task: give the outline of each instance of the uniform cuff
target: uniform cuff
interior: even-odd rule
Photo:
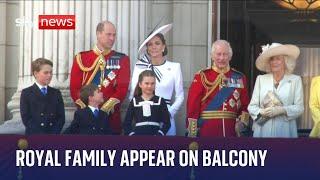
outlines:
[[[114,110],[114,106],[119,103],[120,103],[120,100],[116,98],[111,98],[103,104],[101,108],[101,110],[102,110],[108,113]]]
[[[196,137],[197,135],[197,119],[192,118],[188,118],[188,136],[191,137]]]

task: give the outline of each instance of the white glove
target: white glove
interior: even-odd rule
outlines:
[[[261,108],[260,113],[263,118],[267,118],[270,117],[266,114],[270,112],[266,110],[268,109],[266,107],[266,109],[262,109]]]
[[[281,106],[278,106],[274,107],[269,107],[265,109],[262,109],[260,112],[260,114],[264,117],[272,118],[278,116],[286,114],[286,110]]]

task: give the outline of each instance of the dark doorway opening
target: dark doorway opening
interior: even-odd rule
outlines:
[[[237,0],[220,0],[220,38],[228,40],[230,42],[233,49],[233,57],[231,62],[231,66],[244,73],[248,78],[249,91],[252,93],[256,77],[264,72],[258,71],[255,66],[255,61],[261,52],[261,46],[267,44],[274,42],[285,44],[294,44],[300,47],[316,48],[320,48],[320,39],[319,35],[320,23],[320,11],[300,11],[287,9],[280,6],[273,0],[245,0],[241,1]],[[311,116],[307,115],[308,119],[302,120],[311,122]],[[300,128],[304,130],[309,128]],[[304,109],[308,108],[307,104]],[[319,63],[315,63],[316,67]]]

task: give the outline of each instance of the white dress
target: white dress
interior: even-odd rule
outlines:
[[[254,89],[252,97],[249,105],[248,110],[252,118],[256,120],[257,116],[260,112],[260,108],[263,100],[267,93],[270,91],[274,92],[278,97],[282,103],[287,115],[283,115],[272,118],[267,121],[262,125],[260,125],[254,121],[253,128],[254,133],[253,136],[256,137],[297,137],[297,125],[296,121],[298,117],[304,112],[303,94],[302,81],[300,76],[295,75],[291,74],[289,75],[285,75],[276,89],[274,86],[273,74],[266,74],[264,75],[259,75],[256,80]]]
[[[157,75],[160,71],[161,76],[160,83],[158,79],[156,82],[155,94],[167,100],[171,101],[173,94],[175,94],[175,97],[173,103],[168,103],[168,110],[171,116],[170,118],[171,126],[169,130],[166,135],[170,135],[172,136],[176,135],[176,129],[175,125],[174,116],[181,106],[183,102],[184,98],[183,82],[181,70],[180,63],[172,62],[167,60],[166,59],[162,65],[153,65],[153,67]],[[129,99],[131,100],[133,96],[134,91],[137,84],[139,75],[142,71],[146,70],[150,70],[152,67],[150,65],[147,67],[136,65],[144,62],[138,61],[137,62],[134,68],[130,85],[130,94]]]

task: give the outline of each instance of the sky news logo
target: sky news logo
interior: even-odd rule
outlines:
[[[38,18],[38,28],[41,30],[74,30],[76,26],[76,22],[75,15],[39,15]],[[23,27],[21,26],[28,27],[35,27],[37,24],[33,21],[24,17],[20,18],[17,18],[15,21],[17,27]]]

